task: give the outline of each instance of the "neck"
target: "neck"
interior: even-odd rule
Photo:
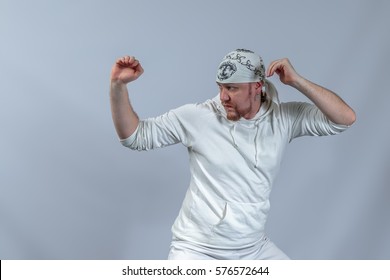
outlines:
[[[249,112],[243,116],[245,119],[249,120],[254,118],[259,111],[261,107],[262,103],[260,97],[261,96],[256,96],[256,99],[251,108]]]

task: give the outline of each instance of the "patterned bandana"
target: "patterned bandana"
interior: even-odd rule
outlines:
[[[249,50],[242,49],[238,49],[234,51],[227,54],[223,59],[218,68],[216,79],[217,83],[237,83],[258,82],[262,82],[264,85],[265,79],[265,69],[263,61],[261,57],[257,55],[253,52]]]

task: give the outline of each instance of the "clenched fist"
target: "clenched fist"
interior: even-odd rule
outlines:
[[[126,84],[133,81],[137,79],[142,75],[144,71],[141,65],[137,59],[133,56],[125,56],[123,57],[118,59],[114,65],[113,66],[111,72],[111,81],[114,82],[120,82]]]

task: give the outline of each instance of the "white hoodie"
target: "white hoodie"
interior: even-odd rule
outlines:
[[[263,233],[270,206],[269,198],[273,183],[279,168],[286,145],[294,138],[305,135],[330,135],[342,132],[348,126],[338,125],[331,122],[312,104],[295,102],[279,103],[275,89],[270,87],[266,92],[273,92],[272,101],[262,105],[257,115],[251,120],[241,119],[236,122],[228,120],[218,96],[203,103],[185,105],[158,117],[140,121],[137,130],[128,138],[120,141],[124,146],[137,150],[147,150],[162,147],[180,142],[188,148],[191,176],[190,184],[177,219],[172,227],[172,231],[175,238],[211,248],[226,249],[239,249],[248,247],[259,241]],[[272,83],[266,85],[273,88]]]

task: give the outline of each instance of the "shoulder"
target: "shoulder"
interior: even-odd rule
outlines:
[[[169,113],[173,114],[180,118],[187,118],[191,117],[191,118],[195,116],[200,117],[218,112],[218,107],[216,103],[213,99],[209,99],[205,101],[198,103],[192,103],[186,104],[171,110],[170,111]]]
[[[286,102],[280,104],[280,112],[283,116],[287,116],[291,115],[293,116],[301,113],[305,111],[316,109],[316,106],[312,104],[305,102]]]

